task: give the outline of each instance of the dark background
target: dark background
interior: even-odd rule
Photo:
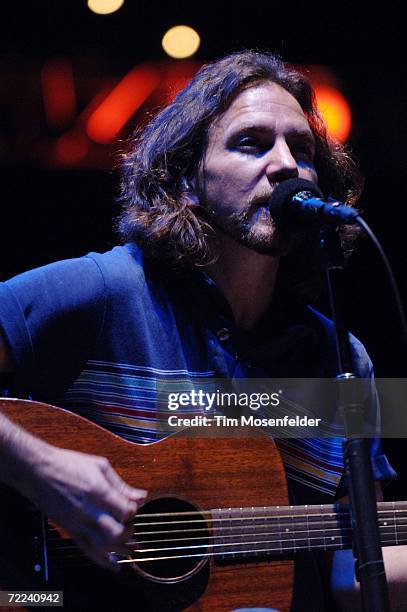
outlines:
[[[111,147],[98,161],[88,165],[61,167],[46,163],[40,153],[41,143],[58,136],[45,126],[39,83],[40,68],[52,57],[71,58],[75,77],[90,84],[101,75],[117,80],[138,63],[169,61],[161,47],[161,38],[167,28],[180,23],[193,26],[201,35],[202,43],[194,59],[203,62],[244,47],[269,49],[281,53],[284,59],[297,65],[323,65],[330,69],[351,106],[353,123],[349,141],[367,181],[362,202],[368,204],[366,218],[383,244],[393,266],[404,302],[407,294],[404,211],[407,205],[405,193],[406,124],[405,39],[400,2],[390,1],[379,5],[350,2],[332,3],[267,2],[202,4],[182,2],[159,3],[151,0],[127,0],[122,8],[112,15],[98,16],[88,10],[85,3],[77,0],[25,2],[2,8],[0,47],[1,78],[0,83],[0,166],[2,193],[1,254],[0,278],[4,279],[26,269],[62,258],[80,255],[90,250],[105,250],[115,243],[111,220],[118,212],[115,202],[119,177],[115,169],[117,148]],[[407,369],[394,303],[382,265],[371,246],[362,239],[357,254],[350,260],[347,287],[347,311],[350,328],[365,344],[375,364],[376,375],[382,377],[404,377]],[[404,441],[385,441],[386,450],[401,474],[400,482],[389,489],[393,496],[407,498]],[[78,111],[86,102],[85,95],[78,99]]]

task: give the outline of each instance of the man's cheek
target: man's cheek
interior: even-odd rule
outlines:
[[[314,166],[312,165],[308,165],[304,164],[299,166],[299,177],[304,179],[309,180],[316,184],[318,184],[318,178],[316,170]]]

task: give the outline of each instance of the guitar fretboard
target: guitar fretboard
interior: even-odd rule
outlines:
[[[349,507],[345,505],[335,504],[329,505],[284,506],[266,507],[217,509],[212,510],[212,531],[217,552],[223,557],[248,557],[269,555],[274,556],[290,556],[300,551],[347,549],[352,547],[352,528]],[[382,545],[389,546],[407,543],[407,502],[381,502],[377,504],[380,536]]]

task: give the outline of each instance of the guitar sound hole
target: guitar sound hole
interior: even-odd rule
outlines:
[[[206,518],[198,512],[196,508],[189,503],[175,498],[161,498],[147,503],[140,509],[140,513],[136,515],[135,538],[137,546],[137,552],[133,558],[138,559],[149,559],[137,561],[136,564],[141,571],[153,579],[164,581],[176,580],[191,574],[201,565],[207,552],[208,544],[208,532]]]

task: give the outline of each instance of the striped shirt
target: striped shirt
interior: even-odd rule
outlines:
[[[37,400],[62,406],[93,421],[132,442],[146,443],[158,440],[169,434],[167,410],[161,405],[160,394],[166,390],[214,389],[217,380],[238,381],[248,379],[300,379],[309,380],[333,377],[336,373],[333,323],[313,309],[276,297],[271,308],[251,332],[243,332],[235,325],[230,307],[212,280],[201,272],[182,277],[143,261],[143,253],[133,245],[125,245],[103,254],[91,253],[81,258],[57,262],[20,275],[0,285],[0,322],[17,366],[16,394],[28,394]],[[277,440],[295,503],[326,503],[336,495],[343,473],[342,448],[342,428],[334,418],[331,422],[332,436],[321,438],[281,438]],[[371,363],[362,345],[352,336],[351,341],[356,373],[365,379],[372,376]],[[378,440],[372,442],[372,461],[376,478],[391,478],[395,475],[381,451]],[[182,414],[197,414],[197,407],[188,405],[181,408]],[[303,394],[302,410],[307,411],[307,402]]]

